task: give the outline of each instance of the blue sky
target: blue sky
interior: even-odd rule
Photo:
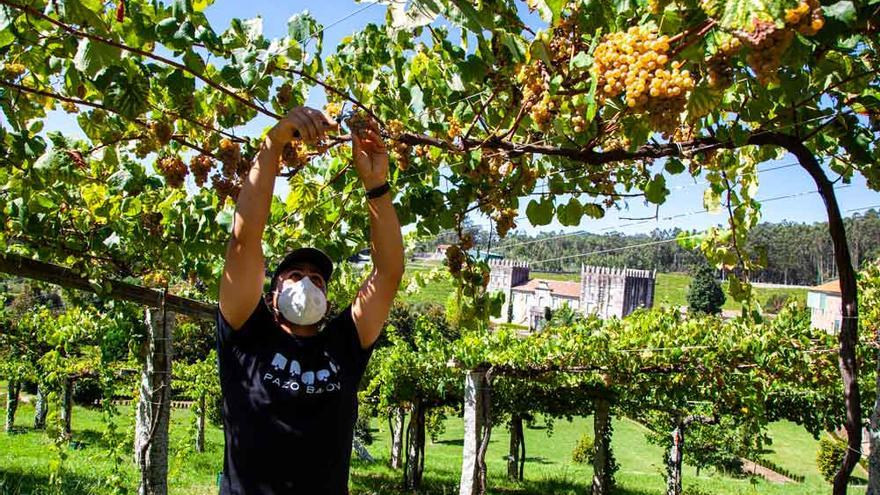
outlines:
[[[351,0],[298,1],[288,2],[261,0],[238,1],[220,0],[205,11],[212,25],[220,33],[233,17],[243,19],[262,16],[265,35],[270,38],[286,35],[287,19],[294,14],[308,9],[324,27],[324,53],[332,53],[341,38],[360,30],[366,23],[384,23],[386,6],[381,4],[357,3]],[[702,210],[703,184],[686,175],[667,177],[667,187],[672,191],[667,202],[657,211],[655,205],[647,205],[638,200],[628,202],[622,211],[610,210],[602,220],[585,219],[578,227],[566,228],[557,223],[538,228],[529,227],[524,215],[527,200],[521,202],[521,218],[518,222],[518,233],[590,231],[599,233],[617,231],[629,234],[647,232],[659,228],[703,229],[726,221],[723,214],[695,213]],[[759,174],[760,182],[759,199],[772,199],[762,206],[763,221],[778,222],[784,220],[803,222],[825,221],[824,207],[810,178],[797,166],[778,168],[795,162],[791,155],[776,162],[763,163],[758,169],[768,171]],[[847,216],[867,206],[880,206],[880,194],[869,190],[861,178],[857,176],[849,186],[839,184],[838,199],[842,209]],[[47,130],[56,129],[81,135],[72,119],[62,112],[55,112],[47,122]],[[272,124],[268,119],[256,119],[252,124],[239,131],[257,135],[263,127]],[[319,88],[310,94],[307,104],[319,107],[324,104],[324,94]],[[282,181],[278,183],[275,193],[284,197],[287,189]],[[475,215],[472,219],[477,224],[488,226],[488,218]],[[655,221],[634,221],[626,218],[643,218],[656,215],[660,218]],[[540,21],[534,16],[528,16],[534,28]],[[790,198],[774,199],[790,195],[796,195]]]

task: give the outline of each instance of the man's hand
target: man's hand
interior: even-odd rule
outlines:
[[[353,158],[358,175],[367,191],[380,186],[386,182],[388,173],[389,165],[387,149],[375,121],[369,120],[367,126],[360,132],[352,132],[352,140]]]
[[[267,140],[270,147],[281,147],[295,139],[300,139],[307,143],[314,143],[328,131],[336,129],[338,125],[330,116],[319,110],[310,107],[300,106],[293,109],[284,117],[278,121],[274,127],[267,133]]]

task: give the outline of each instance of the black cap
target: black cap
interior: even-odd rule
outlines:
[[[313,264],[328,284],[333,271],[333,262],[327,254],[317,248],[305,247],[296,249],[285,256],[285,257],[277,266],[272,276],[271,287],[274,287],[279,275],[295,264],[305,262]]]

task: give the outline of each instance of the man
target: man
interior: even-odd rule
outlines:
[[[403,245],[399,222],[387,188],[388,153],[374,122],[352,137],[353,160],[359,177],[365,188],[371,226],[371,249],[374,267],[351,304],[335,318],[320,325],[328,310],[326,294],[333,267],[331,260],[316,248],[299,248],[288,254],[275,270],[269,294],[263,295],[264,261],[261,244],[283,146],[296,136],[311,143],[337,124],[318,110],[298,106],[269,130],[237,199],[232,235],[227,247],[219,298],[217,345],[225,431],[225,457],[220,493],[253,495],[296,494],[347,494],[353,430],[357,414],[357,387],[404,274]]]

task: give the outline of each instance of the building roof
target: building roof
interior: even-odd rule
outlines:
[[[522,292],[534,292],[537,287],[541,284],[546,284],[550,290],[552,295],[562,297],[580,299],[580,291],[581,287],[579,282],[536,279],[531,279],[524,283],[513,287],[512,290]]]
[[[839,280],[835,279],[818,286],[812,287],[809,291],[820,292],[831,294],[840,295],[841,293],[840,284]]]

